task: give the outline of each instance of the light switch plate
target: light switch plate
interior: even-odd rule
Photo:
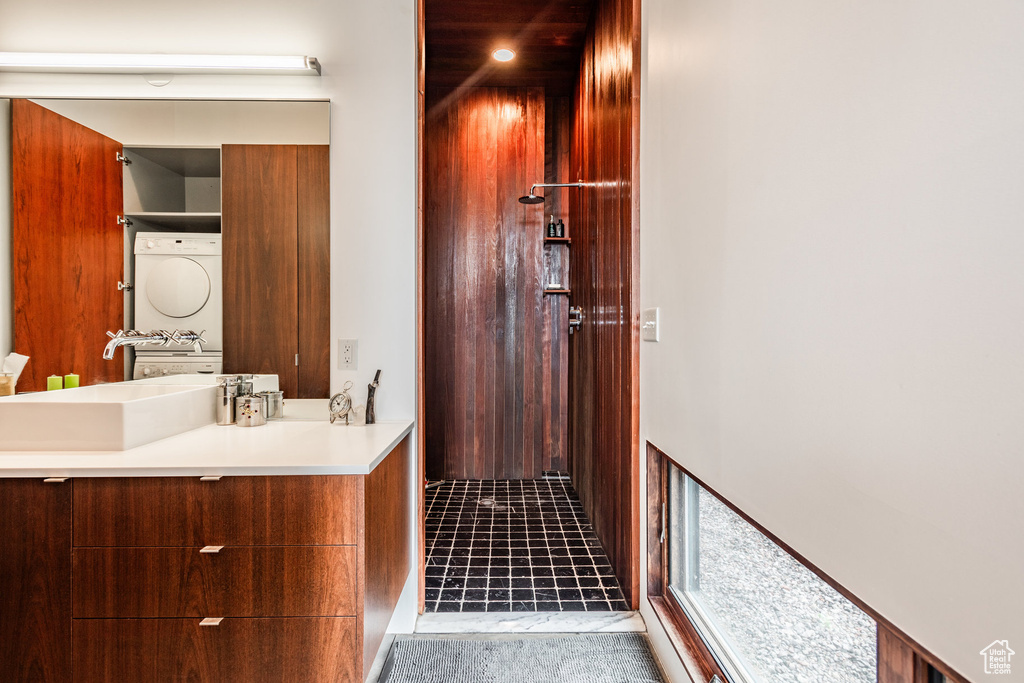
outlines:
[[[655,342],[660,342],[660,308],[655,307],[643,310],[641,318],[642,341]]]
[[[356,370],[358,367],[358,341],[355,339],[338,339],[338,369],[343,370]]]

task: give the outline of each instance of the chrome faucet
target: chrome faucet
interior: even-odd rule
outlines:
[[[191,330],[176,330],[172,332],[165,330],[154,330],[147,334],[134,330],[119,330],[116,334],[108,331],[107,335],[111,338],[104,349],[103,356],[105,360],[113,359],[115,351],[119,346],[137,346],[143,344],[155,344],[168,347],[172,343],[182,345],[192,344],[196,353],[202,352],[202,344],[207,342],[202,336],[206,331],[198,333]]]

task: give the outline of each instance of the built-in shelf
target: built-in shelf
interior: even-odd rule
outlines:
[[[545,289],[543,291],[544,295],[569,295],[571,291],[570,289]]]
[[[545,243],[562,243],[567,244],[571,243],[571,238],[567,237],[545,237],[544,240]]]
[[[215,147],[150,146],[146,147],[126,145],[124,149],[125,154],[132,160],[141,157],[177,175],[185,177],[219,177],[221,173],[221,151],[219,146]]]
[[[134,212],[125,214],[130,219],[165,228],[180,230],[210,228],[218,228],[221,221],[221,212]]]
[[[186,214],[205,217],[208,226],[212,217],[209,213],[221,211],[221,151],[219,147],[141,147],[125,146],[123,150],[125,161],[123,176],[123,209],[129,215],[143,215],[164,221],[156,227],[178,228],[181,224],[179,217]],[[186,229],[197,226],[195,221],[185,224]]]

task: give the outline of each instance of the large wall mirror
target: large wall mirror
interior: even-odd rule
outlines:
[[[19,99],[0,102],[10,124],[11,271],[14,351],[31,357],[17,385],[18,392],[45,390],[47,376],[75,373],[87,384],[169,374],[276,373],[287,398],[325,398],[329,387],[329,102]],[[120,347],[111,360],[102,358],[109,331],[192,330],[205,334],[201,348],[185,345]]]

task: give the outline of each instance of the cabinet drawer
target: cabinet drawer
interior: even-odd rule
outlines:
[[[251,683],[255,681],[356,681],[359,655],[355,617],[330,618],[252,619],[224,619],[218,626],[201,626],[199,619],[74,619],[73,628],[74,680],[83,683],[155,683],[188,681],[192,683]]]
[[[182,478],[78,478],[73,483],[74,540],[75,546],[327,545],[356,544],[358,535],[361,478],[356,476],[269,476],[265,477],[225,477],[218,481],[200,481],[198,477]]]
[[[356,616],[357,578],[357,548],[353,546],[228,546],[215,553],[201,553],[198,548],[76,548],[73,552],[73,586],[74,614],[75,618],[221,617]]]

